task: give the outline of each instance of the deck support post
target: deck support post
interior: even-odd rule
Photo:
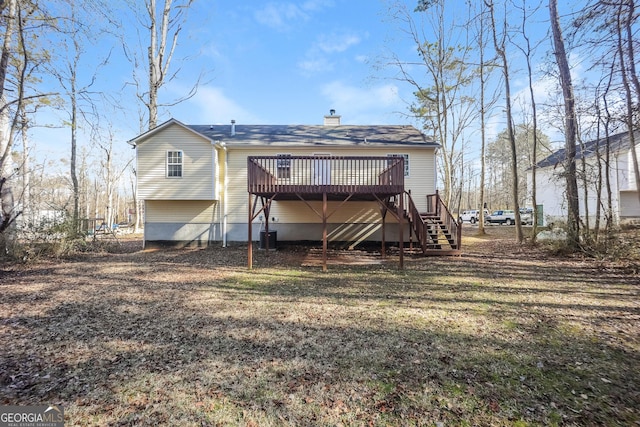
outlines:
[[[265,199],[264,196],[261,200],[265,217],[265,227],[266,239],[265,237],[266,243],[265,241],[266,247],[266,257],[269,257],[269,249],[270,251],[269,242],[269,218],[270,212],[271,200],[268,201],[266,205],[265,204]]]
[[[381,234],[381,256],[383,259],[386,258],[386,224],[385,220],[388,209],[386,206],[381,206],[380,210],[381,210],[382,223]]]
[[[327,271],[327,193],[323,191],[323,205],[322,210],[323,232],[323,271]]]
[[[248,213],[248,269],[251,270],[252,268],[252,222],[253,218],[252,199],[252,195],[253,194],[249,193],[248,198],[248,208],[249,206]]]
[[[399,225],[399,244],[400,248],[399,259],[399,265],[400,269],[404,269],[404,245],[403,236],[404,222],[403,220],[405,211],[404,208],[404,194],[400,193],[398,221]]]

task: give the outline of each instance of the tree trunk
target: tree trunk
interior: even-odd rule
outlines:
[[[2,53],[0,57],[0,230],[1,250],[6,250],[8,242],[12,239],[9,232],[13,227],[15,219],[21,214],[16,209],[11,180],[14,174],[12,166],[11,149],[13,139],[11,121],[9,117],[8,103],[5,97],[4,90],[7,75],[7,71],[12,48],[14,32],[14,26],[18,25],[19,36],[22,40],[23,32],[18,17],[18,7],[17,0],[10,0],[6,19],[7,23],[3,41]],[[21,65],[21,74],[19,82],[17,107],[19,112],[22,106],[24,83],[24,77],[27,59],[25,54],[24,61]],[[15,115],[13,122],[18,119]]]
[[[15,218],[15,204],[13,190],[11,184],[11,179],[13,174],[12,167],[12,160],[10,155],[11,147],[8,112],[8,108],[0,109],[0,153],[5,153],[0,164],[0,203],[1,207],[0,214],[0,234],[4,234],[4,238],[0,238],[0,249],[4,250],[6,245],[10,239],[7,237],[7,233]],[[2,105],[7,105],[3,97],[2,100]]]
[[[596,208],[594,224],[594,237],[597,242],[600,228],[600,223],[602,199],[602,194],[603,180],[602,175],[603,171],[602,158],[602,154],[600,148],[600,123],[601,119],[599,106],[596,105],[596,115],[598,122],[596,137],[597,144],[595,149],[597,170],[596,185]],[[596,104],[598,101],[596,98]]]
[[[634,41],[631,24],[635,11],[634,0],[628,0],[628,13],[626,19],[621,23],[624,4],[620,2],[620,13],[617,14],[617,20],[618,46],[620,59],[622,80],[625,90],[625,97],[627,113],[626,121],[628,130],[629,146],[631,153],[638,200],[640,203],[640,169],[635,139],[635,131],[638,126],[634,119],[635,114],[638,112],[634,110],[640,105],[640,83],[635,68]],[[626,40],[628,61],[625,61],[625,55],[624,47],[625,41],[622,36],[623,26],[627,36]],[[636,98],[634,101],[631,84],[633,84],[636,94]],[[628,63],[628,69],[624,64]]]
[[[511,172],[513,208],[515,214],[516,240],[521,243],[523,239],[521,220],[521,216],[519,210],[517,158],[517,152],[511,105],[510,80],[508,65],[509,64],[504,47],[504,41],[498,42],[496,25],[495,21],[493,0],[488,3],[490,11],[495,49],[502,61],[501,67],[504,75],[506,115],[508,137],[511,150]]]
[[[613,195],[611,183],[610,142],[610,134],[609,130],[611,118],[608,105],[608,93],[611,87],[611,84],[613,73],[610,73],[609,80],[603,96],[603,104],[605,112],[605,120],[604,127],[606,140],[605,151],[605,184],[607,193],[606,231],[609,232],[612,230],[614,221],[613,214]]]
[[[565,158],[564,163],[566,183],[566,192],[568,211],[567,244],[572,248],[577,249],[579,245],[580,226],[578,192],[576,176],[576,137],[577,133],[576,124],[575,102],[571,77],[557,10],[557,0],[549,0],[550,22],[553,36],[554,52],[559,71],[564,101],[565,113]]]
[[[479,219],[478,234],[485,235],[485,228],[484,224],[485,218],[484,208],[485,202],[485,186],[486,164],[486,132],[485,128],[486,112],[485,89],[486,83],[484,57],[484,46],[485,48],[484,31],[485,20],[484,13],[484,9],[481,9],[480,32],[479,37],[480,73],[480,105],[481,133],[481,149],[480,158],[481,162],[480,183],[480,194]]]
[[[74,234],[78,233],[79,213],[79,185],[76,171],[77,153],[77,103],[75,89],[75,72],[74,70],[71,85],[72,89],[71,104],[72,111],[71,114],[71,147],[70,174],[72,183],[73,197],[73,208],[72,219],[73,223],[72,225]]]
[[[22,148],[23,152],[21,169],[23,185],[22,198],[23,214],[23,220],[27,220],[27,224],[33,222],[33,212],[31,204],[31,178],[30,153],[29,141],[27,132],[28,128],[28,121],[23,107],[20,112],[21,120],[21,126]]]
[[[532,189],[532,206],[533,210],[532,215],[532,228],[531,241],[535,243],[537,238],[538,226],[537,191],[537,167],[538,137],[537,106],[535,96],[531,58],[532,51],[529,37],[527,35],[525,30],[526,26],[526,6],[523,0],[523,10],[522,33],[527,45],[525,53],[526,58],[530,100],[531,98],[533,141],[531,163]]]
[[[170,24],[170,19],[172,0],[165,0],[162,16],[162,20],[159,33],[160,37],[158,41],[158,25],[156,17],[156,0],[148,0],[147,9],[150,20],[150,42],[148,50],[149,72],[149,97],[148,101],[149,119],[149,129],[153,129],[157,126],[158,106],[158,92],[164,82],[164,78],[168,69],[174,49],[176,45],[179,27],[174,34],[173,41],[169,54],[165,56],[167,45],[167,40]]]
[[[578,176],[579,176],[583,186],[582,193],[583,194],[584,218],[583,236],[585,240],[589,241],[591,237],[590,234],[590,212],[588,203],[589,199],[590,173],[588,174],[586,156],[583,154],[580,160],[580,168]],[[579,135],[577,139],[582,154],[586,151],[582,138]]]
[[[9,60],[11,53],[11,47],[16,19],[17,7],[17,0],[9,0],[8,11],[6,18],[7,23],[3,41],[2,53],[0,57],[0,99],[4,100],[4,89],[8,67]],[[1,108],[5,109],[5,104],[3,103]],[[1,151],[0,155],[4,155]]]

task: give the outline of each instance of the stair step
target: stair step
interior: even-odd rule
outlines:
[[[450,221],[454,221],[445,210],[440,211],[446,218],[434,213],[417,212],[409,210],[405,210],[401,211],[398,206],[394,206],[395,211],[399,214],[407,218],[417,237],[424,255],[459,255],[460,251],[457,239],[457,234],[453,232],[449,229]]]

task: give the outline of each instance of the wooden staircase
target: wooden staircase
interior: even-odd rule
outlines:
[[[403,193],[404,218],[408,221],[412,235],[411,240],[415,237],[424,255],[461,255],[461,236],[462,226],[461,222],[456,220],[443,202],[438,193],[427,196],[427,212],[421,212],[417,209],[409,191]],[[399,210],[397,201],[395,202],[396,208]]]

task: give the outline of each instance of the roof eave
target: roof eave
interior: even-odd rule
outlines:
[[[132,139],[126,142],[135,148],[139,144],[150,138],[165,129],[174,124],[179,126],[193,134],[205,139],[211,143],[215,143],[212,139],[205,135],[192,129],[178,120],[173,118],[171,118],[163,123]]]

